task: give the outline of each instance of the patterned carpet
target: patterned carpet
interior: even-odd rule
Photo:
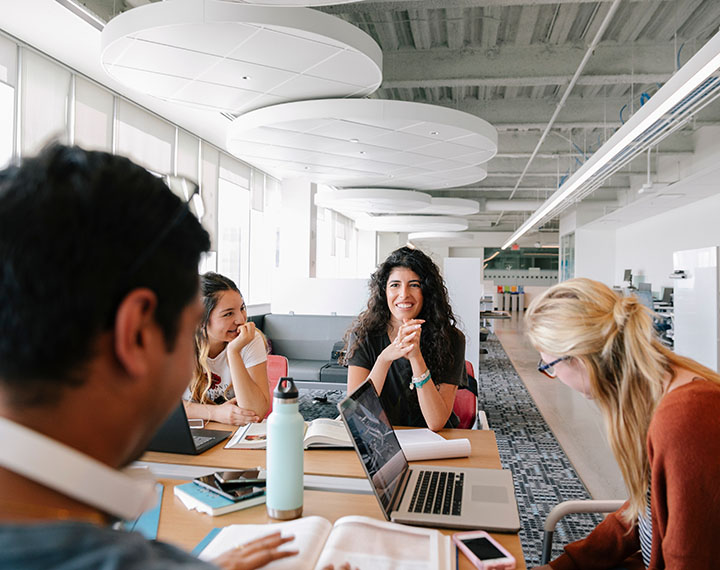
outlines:
[[[482,345],[488,350],[488,354],[480,357],[479,407],[486,412],[490,428],[495,430],[502,465],[513,472],[516,494],[522,527],[520,535],[527,566],[531,568],[539,563],[542,547],[542,529],[547,513],[558,503],[566,500],[589,499],[590,495],[540,413],[497,338],[493,334]],[[553,558],[562,552],[562,545],[586,536],[603,517],[598,515],[570,515],[561,521],[555,530]]]
[[[565,500],[591,498],[588,492],[540,413],[497,338],[491,334],[487,341],[482,343],[489,353],[481,357],[478,382],[479,394],[479,408],[485,411],[491,429],[495,430],[502,465],[513,472],[516,495],[521,522],[520,537],[527,566],[531,568],[539,564],[542,546],[542,528],[547,515],[554,505]],[[326,392],[301,390],[300,411],[306,420],[322,417],[337,417],[337,403],[344,395],[338,391]],[[598,515],[571,515],[559,523],[555,533],[553,558],[562,552],[562,545],[587,535],[602,518]]]

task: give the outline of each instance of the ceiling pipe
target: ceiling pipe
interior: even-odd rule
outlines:
[[[545,139],[555,122],[560,112],[564,106],[571,92],[576,84],[586,65],[603,36],[605,31],[618,8],[621,0],[614,0],[610,8],[587,50],[580,64],[567,87],[550,120],[545,129],[510,195],[510,200],[513,197]],[[501,212],[497,219],[496,224],[499,224],[504,212]]]
[[[543,201],[527,200],[485,200],[485,212],[506,212],[529,211],[534,211],[542,205]]]

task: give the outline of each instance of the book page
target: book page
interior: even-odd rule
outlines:
[[[281,531],[283,536],[294,535],[294,540],[282,546],[279,550],[300,550],[298,555],[274,561],[262,567],[266,569],[279,570],[293,570],[299,568],[313,568],[322,549],[331,527],[331,523],[322,517],[311,516],[285,522],[257,525],[250,524],[246,525],[238,524],[223,528],[218,534],[199,555],[200,560],[210,561],[228,550],[242,545],[253,539],[262,537],[277,531]]]
[[[409,430],[394,430],[402,449],[408,461],[463,457],[469,456],[471,452],[470,442],[467,438],[461,439],[447,440],[440,435],[428,429],[413,429]]]
[[[328,538],[315,570],[319,570],[332,563],[337,568],[347,561],[352,568],[379,570],[442,570],[450,568],[450,546],[449,537],[443,535],[436,530],[413,527],[357,516],[348,516],[340,519],[336,522]]]
[[[316,446],[325,445],[331,445],[352,447],[352,443],[345,427],[342,421],[324,418],[318,418],[309,423],[305,434],[304,443],[306,447],[310,445]]]
[[[265,449],[267,446],[267,422],[264,421],[259,423],[251,423],[238,429],[225,446],[226,449]],[[309,423],[305,421],[305,430],[307,431]]]

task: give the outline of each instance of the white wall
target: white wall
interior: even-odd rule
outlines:
[[[585,277],[602,282],[609,286],[620,283],[614,282],[615,268],[616,235],[614,230],[596,230],[577,228],[575,232],[575,277]]]
[[[623,276],[623,270],[629,268],[643,281],[652,283],[652,290],[658,292],[662,286],[672,287],[674,282],[667,277],[673,270],[672,255],[675,251],[720,245],[720,194],[618,229],[616,233],[614,271],[604,282],[611,284],[620,284]]]
[[[479,357],[480,299],[483,294],[482,275],[482,258],[445,258],[443,265],[444,280],[449,293],[451,308],[459,320],[458,327],[465,334],[466,342],[465,359],[472,363],[475,371],[479,371]]]
[[[272,312],[277,314],[293,312],[297,314],[331,314],[356,316],[366,307],[368,296],[368,279],[323,279],[307,278],[293,278],[290,282],[274,279],[272,289]]]
[[[293,281],[297,279],[308,278],[310,274],[310,251],[312,202],[311,185],[308,181],[286,179],[281,182],[281,205],[280,248],[280,261],[278,274],[274,281],[278,281],[278,278]]]
[[[375,231],[358,230],[357,247],[358,248],[357,259],[358,275],[366,273],[368,277],[375,271],[378,261],[376,258],[377,240]]]

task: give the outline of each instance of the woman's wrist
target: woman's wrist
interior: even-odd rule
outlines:
[[[228,349],[228,363],[232,362],[234,366],[235,365],[242,365],[244,368],[244,361],[241,352],[243,347],[235,349]]]
[[[426,369],[423,373],[417,376],[413,376],[410,383],[409,387],[411,390],[416,389],[420,389],[432,379],[429,369]]]
[[[412,371],[414,376],[418,376],[428,369],[428,367],[421,354],[414,357],[410,357],[409,361],[410,361]]]

